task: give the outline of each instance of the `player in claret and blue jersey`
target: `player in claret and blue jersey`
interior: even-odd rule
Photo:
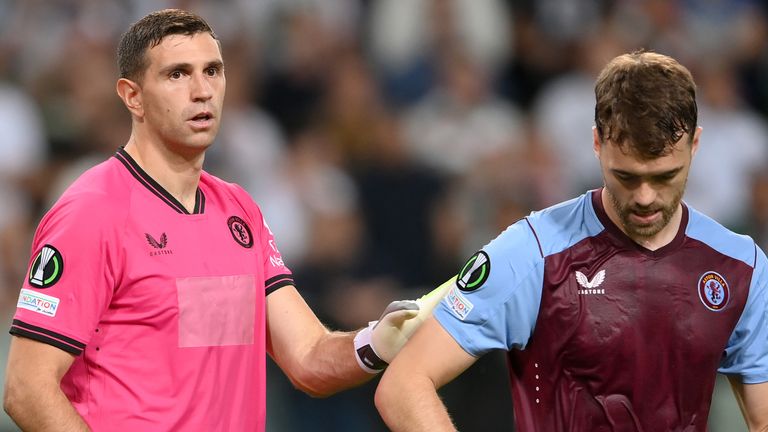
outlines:
[[[508,350],[515,417],[518,431],[705,431],[716,372],[728,375],[750,430],[768,428],[768,261],[751,238],[733,233],[681,201],[691,163],[699,145],[695,85],[690,72],[672,58],[645,51],[615,57],[597,78],[593,148],[602,168],[604,187],[529,216],[515,223],[475,254],[460,271],[456,283],[440,306],[385,373],[377,390],[376,405],[393,431],[442,431],[454,428],[435,391],[470,366],[480,356],[495,349]]]

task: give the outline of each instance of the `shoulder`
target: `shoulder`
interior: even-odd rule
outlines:
[[[82,174],[68,187],[64,191],[57,201],[52,206],[48,213],[77,213],[79,217],[96,221],[108,219],[104,216],[112,216],[128,205],[128,196],[130,192],[130,185],[125,177],[125,173],[121,171],[118,160],[110,159],[87,170]]]
[[[596,235],[605,229],[597,217],[591,201],[591,191],[580,196],[539,211],[533,212],[524,219],[534,233],[544,256],[548,256],[562,251],[584,239]]]
[[[212,193],[221,195],[236,199],[252,201],[249,194],[243,188],[243,187],[236,183],[226,181],[205,171],[201,173],[200,183]]]
[[[91,239],[109,230],[117,230],[126,220],[130,203],[130,185],[115,159],[110,159],[91,168],[78,177],[62,194],[42,218],[38,226],[37,235],[45,237],[66,231],[70,234],[72,239]]]
[[[689,212],[689,220],[686,229],[686,237],[700,241],[720,253],[727,256],[741,261],[753,267],[755,266],[757,248],[753,239],[749,236],[736,233],[728,229],[713,219],[707,216],[686,204]]]
[[[114,194],[116,188],[120,188],[127,184],[128,174],[118,159],[111,157],[87,169],[74,180],[70,186],[66,189],[64,194],[86,192],[95,193]]]
[[[509,227],[483,248],[492,261],[503,260],[518,268],[539,263],[547,256],[561,252],[581,240],[602,231],[602,226],[599,222],[590,203],[589,193],[576,198],[539,211],[534,212]]]
[[[212,198],[220,201],[226,205],[230,205],[240,209],[250,215],[261,217],[261,213],[260,209],[251,196],[243,187],[236,183],[226,181],[203,170],[200,181],[201,188],[204,188],[204,193],[208,195],[208,199]]]

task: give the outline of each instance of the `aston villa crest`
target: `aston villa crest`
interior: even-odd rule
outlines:
[[[716,311],[720,311],[724,309],[728,303],[730,296],[730,288],[724,277],[713,271],[708,271],[701,276],[698,283],[698,294],[701,301],[709,310]]]

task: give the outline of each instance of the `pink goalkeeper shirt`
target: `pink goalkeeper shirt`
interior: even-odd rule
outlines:
[[[24,281],[10,333],[52,345],[77,356],[61,384],[65,394],[93,430],[152,431],[263,431],[265,427],[266,295],[293,282],[260,211],[244,190],[203,172],[197,194],[195,208],[192,214],[151,178],[121,149],[114,157],[86,172],[68,189],[40,223],[34,239],[29,273]]]

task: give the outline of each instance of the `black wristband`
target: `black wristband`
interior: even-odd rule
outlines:
[[[388,363],[381,359],[374,351],[370,344],[367,344],[362,346],[356,350],[358,356],[365,366],[369,367],[371,369],[378,371],[385,369],[388,365]]]

